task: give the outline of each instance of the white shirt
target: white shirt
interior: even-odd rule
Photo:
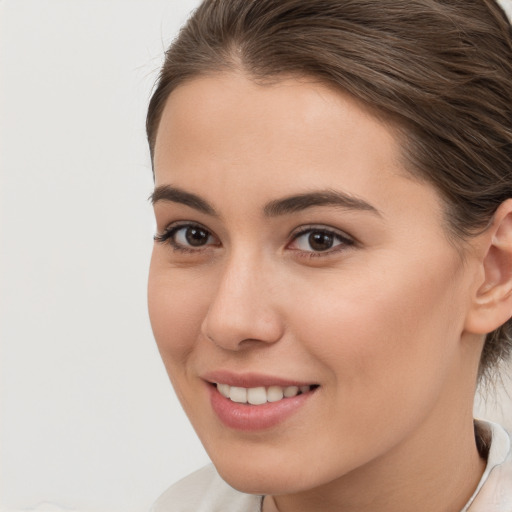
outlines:
[[[262,496],[244,494],[232,488],[220,478],[213,465],[209,465],[186,477],[170,487],[157,501],[152,508],[150,512],[261,512]],[[484,429],[490,434],[491,442],[486,469],[473,495],[461,512],[512,512],[512,442],[510,436],[501,426],[490,422],[478,421],[479,428]]]
[[[485,471],[473,495],[461,512],[512,512],[512,443],[510,435],[499,425],[490,422],[478,421],[480,428],[488,429],[491,436],[491,443]]]

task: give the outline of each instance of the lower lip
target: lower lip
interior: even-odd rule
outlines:
[[[224,425],[230,428],[242,431],[258,431],[275,427],[300,410],[315,393],[317,389],[289,398],[285,398],[276,402],[267,402],[266,404],[258,405],[243,404],[234,402],[220,394],[215,385],[209,384],[210,400],[213,410]]]

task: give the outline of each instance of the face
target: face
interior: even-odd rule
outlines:
[[[261,87],[239,74],[223,74],[193,80],[173,91],[165,107],[156,142],[154,209],[158,226],[149,279],[149,309],[154,335],[167,370],[180,401],[219,472],[234,488],[253,493],[288,493],[319,487],[409,449],[418,449],[418,438],[436,434],[460,389],[456,388],[466,370],[460,341],[468,306],[467,291],[472,285],[471,263],[462,265],[460,255],[446,237],[440,198],[431,186],[412,179],[403,168],[393,131],[346,95],[310,81],[288,80]]]

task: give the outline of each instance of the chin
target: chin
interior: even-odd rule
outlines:
[[[241,467],[227,467],[216,464],[216,469],[220,475],[230,486],[239,491],[247,494],[264,495],[279,495],[295,493],[306,490],[295,482],[290,482],[290,478],[287,474],[286,468],[270,468],[268,467],[259,469],[247,467],[247,462]]]
[[[297,460],[297,456],[280,456],[273,450],[265,456],[256,449],[254,455],[241,456],[235,449],[232,456],[226,458],[225,453],[218,457],[212,456],[212,460],[220,476],[233,488],[243,493],[261,495],[282,495],[298,493],[320,486],[336,478],[340,474],[332,475],[328,474],[325,467],[306,461]]]

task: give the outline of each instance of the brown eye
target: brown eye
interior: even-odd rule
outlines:
[[[354,240],[345,234],[329,229],[310,227],[303,230],[296,234],[288,248],[310,254],[334,252],[339,249],[354,245]]]
[[[325,251],[332,248],[334,243],[334,237],[331,233],[319,232],[313,232],[309,234],[308,241],[310,247],[315,251]]]
[[[197,224],[182,224],[169,227],[164,233],[155,235],[155,241],[162,243],[166,243],[172,246],[174,250],[181,251],[189,251],[200,250],[209,246],[216,247],[220,245],[220,241],[206,228]]]
[[[200,227],[188,227],[183,229],[185,238],[187,243],[191,246],[196,247],[202,246],[208,243],[210,235],[206,230]]]

